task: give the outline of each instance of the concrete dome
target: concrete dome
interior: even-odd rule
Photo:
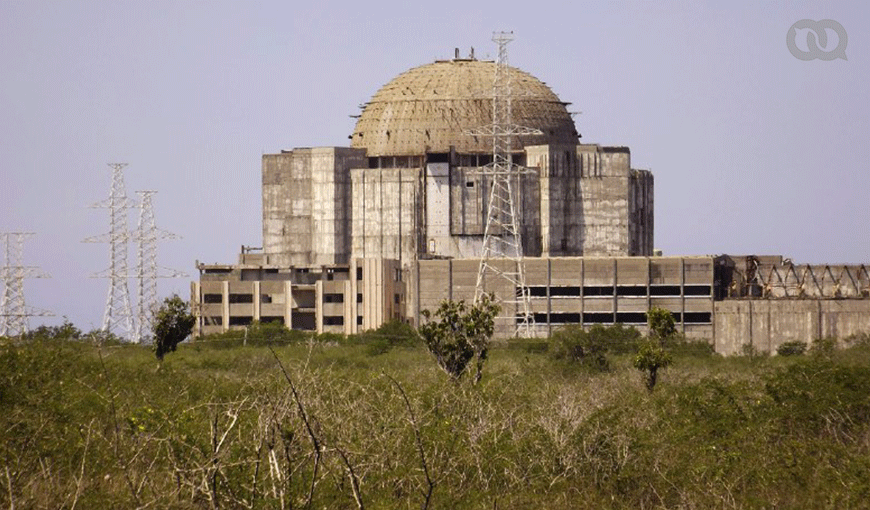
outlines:
[[[448,152],[451,145],[460,153],[489,153],[493,150],[491,138],[465,135],[462,131],[489,125],[492,121],[492,85],[495,65],[492,61],[458,60],[440,61],[408,70],[385,85],[375,94],[362,113],[351,137],[351,147],[367,149],[368,156],[393,156]],[[511,86],[513,94],[513,124],[540,129],[544,135],[518,137],[514,142],[514,149],[519,149],[526,145],[576,143],[579,136],[566,106],[544,83],[527,73],[515,68],[510,68]]]

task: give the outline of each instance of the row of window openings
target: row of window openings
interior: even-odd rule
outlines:
[[[228,325],[233,326],[247,326],[253,324],[253,317],[249,316],[230,316]],[[285,324],[283,316],[262,316],[260,319],[260,323],[266,324],[267,323],[275,323],[283,325]],[[223,326],[223,320],[222,316],[211,316],[206,318],[205,325]]]
[[[253,317],[249,316],[230,316],[228,325],[233,326],[250,326],[253,322]],[[324,325],[344,325],[344,316],[324,316],[323,321]],[[280,316],[263,316],[260,320],[261,323],[274,323],[284,325],[284,318]],[[206,318],[206,325],[223,326],[223,316],[211,316]],[[357,316],[357,324],[362,326],[363,320],[363,316]]]
[[[249,304],[253,303],[253,294],[229,294],[229,303],[234,304]],[[338,293],[323,294],[323,299],[324,303],[344,303],[344,294]],[[222,294],[203,294],[203,304],[218,304],[222,303]],[[268,304],[273,302],[272,296],[264,293],[261,297],[261,303]],[[363,303],[363,294],[357,293],[356,303]]]
[[[228,302],[231,304],[252,304],[254,296],[251,294],[237,294],[231,293],[228,297]],[[213,293],[209,294],[203,294],[202,302],[205,304],[219,304],[223,302],[222,295],[220,294]],[[260,297],[260,302],[266,304],[272,303],[273,299],[271,295],[267,294],[262,294]]]
[[[582,324],[647,324],[646,312],[619,312],[615,313],[609,312],[590,312],[588,313],[550,313],[548,318],[548,313],[533,313],[535,322],[539,324],[580,324],[582,319]],[[708,324],[712,322],[712,312],[671,312],[676,322],[689,324],[693,323],[700,324]],[[521,321],[521,316],[516,318]]]
[[[647,294],[647,286],[583,286],[581,294],[581,286],[529,286],[530,297],[547,297],[549,288],[549,297],[611,297],[615,295],[621,297],[669,297],[690,296],[710,296],[713,288],[709,285],[686,285],[682,287],[678,285],[651,285]]]

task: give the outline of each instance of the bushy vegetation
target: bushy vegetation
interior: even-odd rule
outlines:
[[[635,352],[641,339],[639,331],[632,327],[626,327],[620,324],[609,326],[597,324],[588,329],[578,325],[569,325],[559,329],[552,334],[550,341],[550,352],[553,358],[578,364],[594,370],[607,371],[610,367],[610,362],[607,356]]]
[[[185,340],[191,333],[196,320],[190,311],[188,304],[177,295],[166,298],[154,315],[153,332],[154,348],[157,359],[162,361],[165,355],[171,352],[175,352],[178,344]]]
[[[842,342],[848,347],[805,356],[724,358],[671,349],[674,361],[653,393],[642,390],[631,352],[608,351],[609,370],[559,370],[551,352],[490,346],[485,378],[476,386],[467,380],[456,383],[437,366],[419,340],[400,340],[380,353],[369,348],[386,337],[399,339],[409,330],[398,323],[356,338],[291,333],[274,325],[254,324],[246,335],[180,344],[157,372],[152,351],[140,346],[95,344],[87,339],[44,338],[0,344],[0,508],[412,508],[862,508],[870,498],[870,340],[859,336]]]
[[[776,350],[778,355],[783,356],[790,356],[801,355],[805,353],[808,345],[804,342],[796,341],[791,341],[789,342],[785,342],[779,345]]]
[[[426,347],[434,357],[438,365],[457,382],[461,378],[471,360],[475,359],[475,372],[473,380],[475,384],[482,378],[482,370],[488,355],[489,343],[494,331],[494,320],[500,310],[491,295],[484,295],[479,302],[468,305],[463,301],[443,301],[435,312],[423,310],[424,323],[419,327],[419,333]]]

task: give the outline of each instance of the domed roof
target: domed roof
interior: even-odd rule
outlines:
[[[385,85],[375,94],[360,116],[351,138],[351,147],[366,148],[369,156],[413,155],[448,152],[451,145],[460,153],[488,153],[492,151],[492,138],[466,135],[462,131],[486,126],[492,124],[492,86],[496,64],[490,61],[458,60],[440,61],[408,70]],[[542,130],[543,134],[519,137],[513,142],[514,149],[519,149],[526,145],[576,143],[579,136],[566,106],[544,83],[527,73],[515,68],[509,68],[512,94],[512,118],[514,124]]]

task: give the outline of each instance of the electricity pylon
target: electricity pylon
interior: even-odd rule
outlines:
[[[110,244],[110,263],[107,269],[93,275],[98,278],[106,278],[110,280],[102,326],[103,331],[112,332],[123,338],[131,339],[134,332],[133,316],[127,280],[130,276],[128,270],[128,244],[130,237],[128,226],[128,210],[137,206],[135,202],[127,197],[123,174],[126,163],[112,163],[108,165],[112,170],[112,184],[109,198],[90,207],[109,209],[110,221],[110,232],[86,239],[82,242],[106,243]]]
[[[136,191],[140,196],[140,212],[138,225],[133,237],[138,244],[137,255],[137,263],[135,275],[138,283],[137,318],[133,339],[137,343],[150,341],[155,310],[158,306],[157,293],[157,278],[167,278],[186,277],[187,275],[181,272],[157,266],[157,244],[159,240],[168,239],[178,239],[177,235],[156,228],[152,196],[157,192],[152,190]]]
[[[498,58],[496,62],[492,96],[492,124],[470,131],[471,135],[492,137],[492,163],[479,170],[480,174],[490,178],[490,187],[482,251],[475,292],[475,304],[487,293],[487,280],[493,278],[500,278],[508,281],[514,289],[514,295],[501,298],[501,303],[514,306],[505,311],[515,315],[516,336],[532,337],[534,318],[531,308],[530,292],[525,281],[524,253],[520,225],[520,213],[518,209],[520,176],[533,171],[515,164],[512,157],[512,141],[515,136],[544,134],[538,129],[514,125],[512,119],[512,94],[510,72],[507,53],[507,45],[513,38],[512,32],[495,32],[492,39],[498,46]]]
[[[37,267],[23,265],[23,245],[25,240],[35,234],[31,232],[0,233],[4,248],[4,264],[0,271],[0,277],[3,281],[4,285],[0,310],[0,336],[20,336],[28,331],[29,317],[38,316],[52,316],[51,312],[28,307],[25,300],[24,291],[24,278],[49,278],[48,274],[42,271]]]

